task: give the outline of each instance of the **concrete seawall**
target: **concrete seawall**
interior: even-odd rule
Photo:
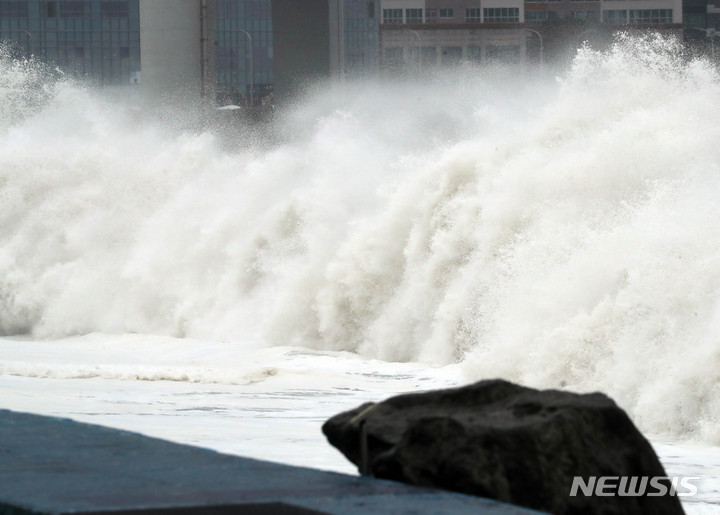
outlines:
[[[410,514],[473,513],[497,515],[518,515],[538,512],[470,496],[415,487],[399,483],[290,466],[217,453],[210,450],[181,445],[124,431],[57,418],[0,410],[0,515],[92,513],[135,514],[315,514],[319,513],[347,515],[377,513]]]

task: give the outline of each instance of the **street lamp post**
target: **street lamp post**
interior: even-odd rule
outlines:
[[[714,61],[715,58],[715,45],[714,43],[716,35],[715,29],[707,29],[706,36],[711,38],[711,54],[713,58]]]
[[[251,35],[247,31],[240,29],[237,30],[242,33],[247,37],[249,46],[246,56],[249,56],[249,74],[250,96],[250,105],[253,106],[254,104],[254,100],[253,91],[254,87],[253,80],[254,71],[253,66],[253,43]]]
[[[534,34],[538,36],[540,43],[540,64],[541,70],[543,67],[543,42],[542,35],[537,31],[533,29],[526,28],[525,30]]]
[[[716,30],[711,28],[707,28],[709,29],[705,29],[706,35],[707,38],[708,36],[711,40],[711,54],[714,61],[715,58],[715,38],[717,35]]]
[[[28,57],[30,57],[32,48],[33,37],[31,32],[29,30],[25,29],[20,29],[20,32],[27,34],[28,38],[28,44],[27,51]]]
[[[707,31],[706,36],[711,38],[711,54],[713,58],[714,61],[715,57],[715,42],[714,44],[716,34],[714,29],[708,29],[708,33]]]
[[[410,29],[402,29],[412,33],[417,39],[418,59],[418,74],[421,70],[422,60],[421,52],[422,54],[421,45],[422,43],[420,34],[416,30]]]

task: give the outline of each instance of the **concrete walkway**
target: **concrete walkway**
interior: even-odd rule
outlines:
[[[318,514],[450,514],[529,515],[538,512],[470,496],[409,486],[404,484],[278,464],[224,454],[147,437],[138,434],[57,418],[0,410],[0,515],[85,513],[142,514]]]

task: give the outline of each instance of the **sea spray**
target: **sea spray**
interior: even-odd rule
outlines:
[[[0,149],[0,332],[46,338],[93,332],[134,332],[346,350],[386,360],[462,363],[469,378],[502,377],[530,385],[606,391],[628,409],[645,430],[693,435],[719,442],[720,315],[717,304],[720,281],[720,162],[717,151],[720,90],[715,70],[704,60],[684,60],[680,46],[669,38],[623,36],[607,52],[581,48],[571,68],[552,79],[468,68],[422,82],[395,81],[329,86],[278,115],[277,140],[270,145],[245,133],[229,152],[213,131],[152,121],[152,112],[106,101],[101,94],[70,83],[54,83],[49,101],[2,126]],[[25,112],[5,88],[0,104]],[[3,72],[17,65],[3,57]]]

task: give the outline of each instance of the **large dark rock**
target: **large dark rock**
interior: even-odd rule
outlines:
[[[559,514],[583,514],[684,513],[675,494],[648,496],[648,493],[662,494],[662,488],[654,488],[649,479],[641,496],[595,495],[586,495],[577,487],[575,496],[570,495],[574,477],[580,477],[587,486],[593,476],[661,477],[666,475],[653,449],[624,412],[608,397],[600,393],[582,394],[551,390],[539,391],[500,380],[487,380],[463,387],[394,397],[375,405],[365,404],[353,410],[336,415],[323,425],[323,432],[331,443],[356,465],[361,466],[361,423],[366,434],[368,472],[376,477],[447,489],[498,500]],[[617,493],[620,479],[609,479],[600,493]],[[643,479],[636,479],[635,491],[641,490]],[[670,485],[666,478],[661,484]]]

